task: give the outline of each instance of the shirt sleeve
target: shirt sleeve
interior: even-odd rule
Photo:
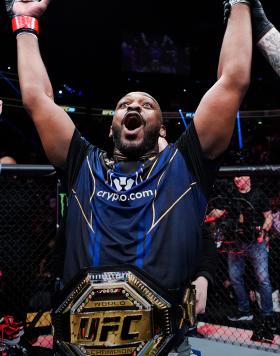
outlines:
[[[68,194],[69,194],[73,185],[74,184],[78,174],[83,161],[86,156],[91,145],[87,140],[82,137],[79,131],[75,129],[70,145],[66,163],[62,170],[62,175],[63,183]]]
[[[212,160],[205,158],[203,153],[201,147],[197,133],[193,121],[192,121],[188,128],[180,137],[177,142],[177,146],[179,150],[185,159],[186,163],[190,169],[193,175],[198,182],[202,190],[206,196],[208,198],[212,189],[217,172],[222,161],[222,157]]]
[[[67,159],[65,165],[61,168],[56,168],[61,185],[61,190],[69,195],[74,184],[80,169],[82,163],[91,145],[83,138],[77,129],[75,129],[70,145],[68,154]],[[56,234],[56,241],[53,254],[53,262],[55,269],[56,273],[56,277],[62,278],[63,273],[64,259],[66,247],[65,236],[65,231],[67,211],[67,206],[64,214],[59,222],[59,227]]]

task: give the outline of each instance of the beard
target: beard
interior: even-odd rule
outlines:
[[[134,160],[136,160],[150,152],[154,151],[156,145],[158,141],[159,135],[160,126],[156,126],[144,127],[144,136],[143,140],[139,143],[124,143],[121,138],[122,127],[112,125],[112,131],[113,139],[115,146],[120,152],[123,155],[127,158]]]

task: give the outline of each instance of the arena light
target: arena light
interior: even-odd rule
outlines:
[[[65,112],[72,113],[76,112],[76,108],[74,107],[64,106],[60,106]]]
[[[240,113],[238,110],[236,121],[237,119],[237,127],[238,137],[239,149],[242,150],[244,146],[243,143],[242,129],[241,124],[240,117]]]
[[[186,112],[186,118],[193,119],[194,115],[194,113],[192,112]]]
[[[68,93],[73,94],[75,93],[75,89],[73,89],[70,85],[66,84],[63,85],[63,86]]]
[[[114,115],[114,111],[109,109],[110,110],[106,109],[103,109],[102,111],[102,115],[107,116],[113,116]]]
[[[184,114],[183,114],[181,109],[179,109],[179,113],[183,122],[184,125],[187,130],[188,126],[185,119]]]

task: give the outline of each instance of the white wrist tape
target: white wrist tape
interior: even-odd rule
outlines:
[[[251,5],[250,1],[246,0],[229,0],[230,5],[233,6],[239,3],[243,3],[248,5],[249,6]]]
[[[17,38],[20,36],[25,35],[29,35],[30,37],[30,35],[36,38],[37,40],[38,38],[38,36],[33,33],[29,32],[21,32],[17,34],[16,37]]]

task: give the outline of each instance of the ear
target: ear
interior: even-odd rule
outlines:
[[[112,130],[112,126],[110,126],[109,137],[110,138],[114,137],[113,136]]]
[[[166,136],[166,129],[164,125],[161,125],[160,131],[159,132],[159,136],[165,138]]]

